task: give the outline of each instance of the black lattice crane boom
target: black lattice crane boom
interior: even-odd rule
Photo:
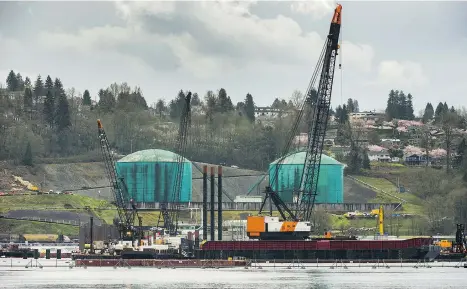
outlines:
[[[329,33],[326,40],[324,56],[316,100],[314,96],[315,91],[309,88],[307,93],[308,101],[312,106],[311,121],[309,122],[308,141],[304,166],[299,193],[297,200],[297,210],[296,216],[301,220],[309,221],[315,201],[317,193],[317,189],[322,153],[329,114],[335,67],[339,46],[339,38],[341,23],[341,14],[342,6],[338,5],[335,11],[331,24]]]
[[[138,216],[137,209],[133,201],[130,197],[127,187],[123,179],[118,177],[115,161],[113,157],[113,153],[110,148],[110,145],[101,121],[97,119],[98,131],[98,136],[100,143],[101,152],[103,157],[106,170],[109,179],[110,185],[117,209],[119,221],[119,229],[121,240],[134,241],[137,236],[137,230],[134,225],[135,221]]]
[[[183,156],[186,152],[188,131],[191,124],[191,99],[192,93],[188,92],[186,96],[184,97],[179,126],[178,135],[176,141],[176,147],[174,163],[176,164],[175,167],[172,192],[172,199],[168,200],[164,200],[165,202],[161,203],[158,225],[159,228],[161,219],[163,219],[164,224],[164,228],[168,231],[169,235],[173,236],[177,235],[180,209],[180,198],[182,190],[184,169],[187,164]]]

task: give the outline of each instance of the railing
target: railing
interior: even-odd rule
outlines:
[[[378,203],[329,203],[327,204],[315,204],[315,208],[322,209],[328,212],[338,212],[361,211],[370,211],[379,208],[380,204]],[[260,209],[261,203],[251,203],[229,202],[222,202],[222,210],[243,211],[256,211]],[[137,203],[136,205],[139,210],[158,210],[161,203],[150,202],[152,203]],[[203,206],[203,202],[190,202],[182,205],[182,209],[197,209],[201,210]],[[383,205],[385,209],[395,210],[401,204],[397,203],[387,203]],[[217,210],[218,208],[218,203],[214,203],[214,209]],[[287,206],[292,207],[295,205],[292,203],[287,203]]]

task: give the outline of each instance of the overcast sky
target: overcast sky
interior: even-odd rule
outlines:
[[[148,103],[152,104],[160,98],[168,100],[174,97],[180,89],[193,91],[203,95],[208,90],[226,89],[234,102],[241,101],[248,92],[252,94],[257,105],[270,105],[276,97],[289,99],[294,89],[305,90],[313,71],[327,33],[335,5],[333,1],[275,2],[258,1],[254,2],[166,2],[0,2],[0,82],[4,83],[10,68],[35,80],[38,74],[61,78],[65,87],[74,87],[81,92],[88,88],[94,97],[99,89],[113,82],[126,82],[133,86],[140,86]],[[372,2],[341,1],[343,6],[341,59],[342,71],[336,70],[332,100],[334,108],[350,97],[359,100],[361,110],[385,109],[389,89],[399,89],[413,94],[416,114],[429,101],[435,103],[442,101],[456,107],[467,106],[465,72],[467,61],[467,2]]]

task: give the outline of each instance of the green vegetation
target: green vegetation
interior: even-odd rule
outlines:
[[[0,212],[25,209],[30,210],[37,210],[49,208],[57,209],[70,210],[88,207],[92,209],[95,208],[104,208],[111,207],[109,202],[85,196],[77,195],[57,195],[30,195],[8,196],[4,196],[0,197]]]
[[[79,229],[77,226],[73,226],[60,224],[53,224],[41,222],[28,221],[18,220],[5,220],[0,219],[0,232],[5,233],[18,234],[22,234],[26,233],[31,234],[62,234],[70,236],[77,236],[79,233]]]

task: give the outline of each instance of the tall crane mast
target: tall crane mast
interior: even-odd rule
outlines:
[[[339,44],[338,45],[341,23],[341,14],[342,6],[338,4],[331,22],[329,33],[326,40],[324,57],[317,94],[317,98],[314,102],[313,91],[310,87],[307,93],[308,99],[313,109],[311,121],[309,124],[308,141],[305,160],[299,193],[297,199],[296,214],[299,219],[309,221],[315,201],[321,162],[321,158],[329,114],[336,59],[338,54]]]
[[[110,181],[110,185],[117,209],[119,221],[118,227],[121,239],[125,241],[134,241],[137,236],[138,232],[134,225],[136,217],[138,217],[137,209],[134,203],[133,199],[131,199],[126,185],[123,178],[118,178],[115,161],[113,157],[113,153],[110,148],[110,145],[101,121],[98,118],[97,122],[98,128],[98,136],[99,138],[101,151],[109,180]]]
[[[292,139],[295,135],[301,119],[305,110],[307,111],[306,119],[308,126],[308,140],[303,171],[294,212],[283,202],[278,194],[270,186],[266,187],[266,196],[259,210],[259,216],[250,216],[247,220],[247,233],[250,238],[263,239],[299,239],[308,238],[311,232],[311,227],[309,222],[317,193],[317,188],[322,152],[329,113],[336,58],[338,54],[342,7],[339,3],[334,12],[329,31],[317,66],[307,90],[307,97],[299,112],[286,147],[286,153],[291,144]],[[273,184],[278,175],[279,165],[288,154],[284,154],[283,158],[277,162],[275,173],[269,183]],[[270,216],[261,216],[262,211],[268,199],[270,203]],[[276,206],[282,218],[272,217],[272,203]],[[313,87],[320,67],[321,68],[319,84],[316,92]]]
[[[179,127],[174,163],[176,163],[173,182],[173,198],[170,200],[165,200],[160,206],[160,213],[158,223],[158,228],[162,219],[163,221],[164,227],[168,232],[170,236],[176,236],[178,229],[178,223],[180,208],[180,196],[182,191],[184,166],[188,164],[184,160],[183,156],[186,152],[188,130],[191,124],[191,99],[192,93],[189,91],[183,100],[183,104]]]

